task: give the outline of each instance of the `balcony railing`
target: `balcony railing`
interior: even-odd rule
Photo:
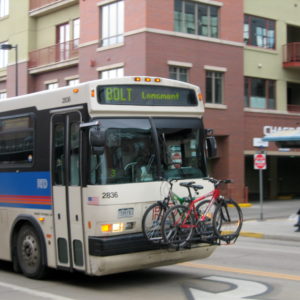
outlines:
[[[43,7],[44,6],[57,2],[62,1],[60,0],[30,0],[30,10],[32,10]]]
[[[75,39],[67,42],[61,43],[48,47],[40,49],[35,50],[29,53],[29,68],[33,68],[56,63],[63,62],[67,60],[73,59],[78,57],[78,50],[79,40]]]
[[[283,63],[285,67],[300,67],[300,42],[295,42],[284,45],[283,46]]]

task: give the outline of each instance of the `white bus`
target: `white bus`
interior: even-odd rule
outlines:
[[[206,136],[202,121],[204,107],[199,88],[193,85],[168,79],[147,77],[126,77],[118,79],[87,82],[74,87],[66,87],[26,95],[0,101],[0,234],[1,238],[0,259],[13,262],[14,270],[32,278],[42,278],[48,268],[80,271],[90,275],[102,275],[169,264],[208,257],[216,247],[202,242],[189,249],[170,252],[166,248],[152,244],[143,237],[141,226],[142,215],[149,205],[162,198],[162,178],[175,178],[179,181],[192,179],[205,186],[206,190],[214,188],[201,178],[207,175],[205,148]],[[186,191],[178,186],[178,190],[183,196]]]

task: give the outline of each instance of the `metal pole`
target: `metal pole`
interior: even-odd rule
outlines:
[[[259,169],[259,185],[260,201],[260,219],[262,222],[263,218],[263,170],[261,169]]]
[[[15,45],[15,71],[15,86],[16,92],[15,90],[15,95],[18,96],[18,45]]]

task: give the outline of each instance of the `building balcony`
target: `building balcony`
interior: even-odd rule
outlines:
[[[79,44],[79,40],[75,39],[67,42],[61,43],[44,48],[35,50],[29,53],[29,69],[45,67],[46,69],[62,67],[64,66],[66,67],[72,65],[77,64],[77,60],[79,56],[78,49]]]
[[[289,43],[285,45],[283,45],[283,67],[288,68],[300,68],[300,42],[292,42],[294,43]]]
[[[287,109],[288,107],[288,112],[295,113],[300,113],[300,105],[295,104],[291,105],[293,104],[288,104]]]
[[[75,4],[79,3],[79,0],[30,0],[29,16],[33,17],[37,17],[41,16],[60,10],[65,7],[71,6]]]

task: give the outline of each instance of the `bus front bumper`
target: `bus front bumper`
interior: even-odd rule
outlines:
[[[198,259],[203,259],[209,257],[217,246],[203,243],[195,244],[189,249],[178,250],[178,251],[150,243],[146,240],[142,234],[134,234],[129,236],[128,235],[105,238],[101,237],[89,237],[89,253],[90,251],[88,274],[97,276],[117,273],[173,264]]]

